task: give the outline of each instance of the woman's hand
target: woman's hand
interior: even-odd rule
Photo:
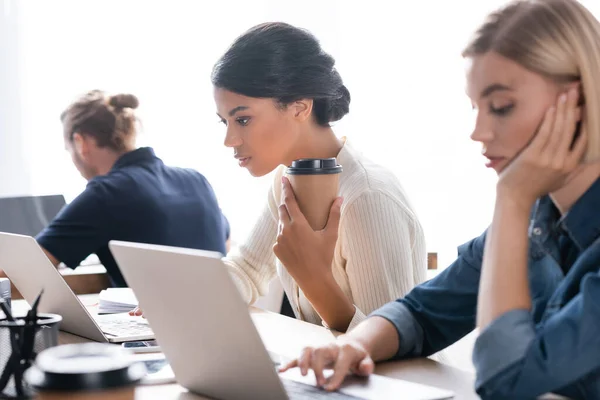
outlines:
[[[295,367],[299,367],[303,376],[307,374],[309,369],[315,370],[314,371],[318,386],[323,386],[326,390],[332,391],[338,389],[346,376],[351,373],[362,376],[368,376],[374,371],[374,363],[367,349],[358,341],[354,339],[344,337],[340,337],[338,341],[322,347],[314,348],[308,347],[302,350],[301,357],[292,361],[280,369],[280,373]],[[324,369],[334,369],[333,375],[326,379],[323,374]]]
[[[283,177],[283,195],[284,203],[279,207],[280,227],[278,237],[273,249],[275,254],[296,282],[315,310],[329,328],[343,332],[346,331],[356,311],[352,302],[343,292],[333,276],[332,265],[338,234],[341,210],[342,199],[336,199],[332,205],[326,227],[320,231],[314,231],[300,210],[296,200],[289,180]]]
[[[130,311],[129,314],[131,316],[140,316],[144,317],[144,314],[142,309],[138,306],[137,307]]]
[[[283,203],[279,208],[279,232],[273,251],[277,257],[296,281],[301,282],[314,279],[332,278],[331,266],[338,236],[338,230],[340,218],[342,198],[336,199],[331,208],[327,225],[323,230],[314,232],[299,207],[289,180],[285,176],[282,180],[283,186]]]
[[[579,89],[574,88],[559,97],[557,105],[550,108],[547,112],[538,131],[532,140],[522,151],[506,168],[500,175],[498,183],[498,195],[507,196],[518,202],[520,206],[528,210],[539,197],[546,195],[562,187],[579,167],[585,152],[587,143],[586,131],[582,129],[579,138],[573,143],[577,122],[582,118],[581,110],[578,106]]]
[[[578,139],[573,142],[577,121],[581,119],[581,112],[577,105],[578,99],[578,89],[571,89],[568,94],[561,95],[556,106],[549,109],[538,131],[530,143],[501,173],[498,183],[493,220],[487,234],[483,259],[478,299],[477,324],[482,331],[502,315],[512,310],[531,310],[532,304],[527,270],[529,241],[528,234],[531,207],[538,198],[553,192],[562,187],[579,167],[586,148],[587,141],[586,132],[582,130]]]

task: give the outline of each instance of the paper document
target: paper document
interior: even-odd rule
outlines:
[[[128,312],[138,306],[138,301],[133,292],[130,288],[110,288],[100,292],[99,297],[99,305],[98,314],[108,314]]]

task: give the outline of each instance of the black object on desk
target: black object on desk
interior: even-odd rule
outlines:
[[[2,299],[7,303],[9,310],[11,306],[11,286],[10,281],[6,278],[0,278],[0,299]]]
[[[293,309],[286,294],[284,293],[282,304],[280,311],[280,314],[285,316],[290,317],[295,319],[296,317],[294,313]]]
[[[0,322],[0,399],[27,399],[33,396],[32,390],[23,380],[24,372],[30,367],[38,352],[44,349],[58,344],[58,326],[63,317],[53,314],[38,314],[37,311],[43,290],[36,299],[31,309],[25,317],[14,317],[4,301],[0,299],[0,306],[7,317]]]

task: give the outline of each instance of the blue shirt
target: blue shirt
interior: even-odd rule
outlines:
[[[125,154],[118,159],[108,174],[96,177],[89,181],[84,191],[61,211],[53,221],[37,237],[38,243],[51,254],[70,268],[75,268],[90,254],[95,253],[105,267],[114,286],[125,287],[126,283],[108,247],[109,240],[117,240],[209,250],[225,253],[225,243],[229,233],[229,226],[220,209],[211,185],[202,175],[194,170],[168,167],[156,156],[151,148],[141,148]]]
[[[509,311],[499,317],[480,333],[474,348],[473,360],[477,371],[476,390],[483,399],[530,399],[545,393],[552,392],[576,399],[600,399],[600,180],[597,180],[562,219],[548,196],[539,200],[533,210],[529,232],[530,241],[528,259],[529,284],[532,300],[532,310],[517,309]],[[372,314],[386,318],[396,326],[401,344],[396,357],[417,357],[428,356],[454,343],[475,328],[477,298],[486,232],[479,237],[460,247],[458,259],[434,279],[414,288],[406,297],[384,306]]]

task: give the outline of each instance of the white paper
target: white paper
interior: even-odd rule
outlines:
[[[137,307],[138,301],[133,292],[130,288],[110,288],[100,292],[99,297],[99,308],[98,312],[101,314],[120,313],[128,312]]]

